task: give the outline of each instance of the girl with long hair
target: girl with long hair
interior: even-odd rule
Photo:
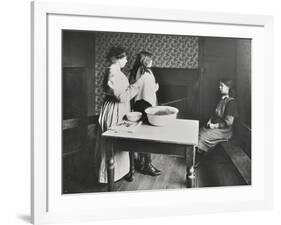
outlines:
[[[156,93],[160,86],[156,83],[154,75],[151,69],[152,63],[152,54],[145,51],[143,51],[138,54],[131,74],[131,82],[139,79],[143,79],[143,85],[137,94],[134,99],[133,106],[133,110],[136,111],[142,112],[144,116],[146,121],[145,109],[151,106],[157,106],[157,100]],[[145,174],[153,176],[157,176],[161,174],[161,171],[152,165],[151,153],[140,153],[139,158],[136,162],[136,169]]]

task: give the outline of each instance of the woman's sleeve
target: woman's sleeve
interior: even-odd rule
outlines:
[[[128,85],[128,87],[124,89],[122,84],[121,84],[119,80],[118,80],[113,76],[111,76],[108,81],[108,84],[107,82],[110,92],[107,94],[110,94],[116,97],[116,99],[120,101],[121,102],[128,102],[134,97],[135,97],[142,84],[143,81],[140,79],[138,81],[131,85]]]
[[[238,113],[236,101],[234,100],[230,100],[232,101],[229,101],[227,105],[225,110],[225,114],[223,115],[227,116],[238,117]]]
[[[236,102],[235,100],[232,100],[228,102],[225,110],[224,117],[224,122],[223,120],[220,124],[219,122],[219,128],[223,128],[231,126],[233,124],[235,117],[238,117],[238,114]]]

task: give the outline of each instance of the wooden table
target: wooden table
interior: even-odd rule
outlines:
[[[108,186],[109,191],[114,191],[114,151],[119,150],[133,152],[151,153],[175,155],[184,156],[186,160],[186,181],[188,181],[190,174],[190,166],[194,166],[195,152],[195,147],[198,143],[199,127],[199,121],[193,120],[176,119],[171,123],[165,126],[160,127],[143,124],[134,132],[118,131],[109,130],[103,133],[102,136],[106,144],[107,158]],[[191,155],[193,157],[187,157]]]

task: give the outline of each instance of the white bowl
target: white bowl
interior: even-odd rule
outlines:
[[[164,126],[168,124],[177,118],[177,115],[179,111],[177,108],[169,106],[157,106],[153,107],[150,107],[145,110],[149,123],[156,126]]]
[[[126,114],[127,119],[130,121],[135,122],[141,119],[142,115],[142,113],[140,112],[130,112]]]

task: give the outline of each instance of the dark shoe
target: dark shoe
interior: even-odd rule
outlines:
[[[142,171],[144,168],[144,163],[143,163],[139,160],[138,159],[134,159],[134,166],[135,170],[140,171]]]
[[[158,169],[152,165],[151,166],[158,172],[156,173],[160,173],[161,175],[161,170]]]
[[[194,167],[197,168],[200,164],[200,163],[204,157],[206,153],[204,151],[197,149],[196,152],[195,156],[195,160]]]
[[[152,164],[147,164],[149,165],[146,165],[142,171],[143,174],[153,176],[157,176],[161,175],[161,171],[155,168]]]
[[[126,181],[131,182],[133,181],[133,175],[132,175],[129,173],[123,177]]]

